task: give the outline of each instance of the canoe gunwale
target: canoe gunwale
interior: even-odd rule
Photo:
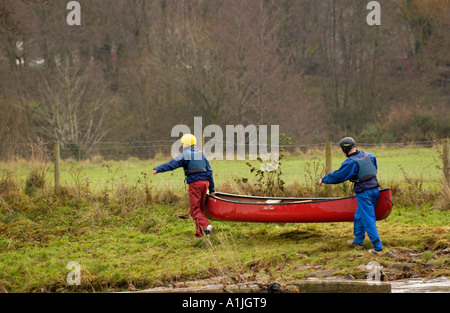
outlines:
[[[354,198],[356,197],[355,195],[346,197],[324,198],[303,198],[281,197],[266,197],[254,196],[240,195],[218,192],[216,192],[216,196],[207,195],[210,198],[215,199],[226,202],[239,204],[264,205],[270,204],[271,205],[296,205],[304,203],[307,204],[323,202],[327,202],[343,200]],[[219,196],[222,195],[233,198],[241,199],[266,200],[278,200],[283,201],[288,200],[292,200],[292,202],[280,202],[276,203],[256,202],[252,202],[226,199]],[[385,188],[380,190],[380,197],[383,192],[391,190],[391,188]]]

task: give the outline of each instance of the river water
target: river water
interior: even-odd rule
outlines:
[[[450,279],[446,278],[438,278],[429,280],[419,279],[411,279],[392,281],[390,282],[391,286],[391,292],[394,293],[450,293]]]

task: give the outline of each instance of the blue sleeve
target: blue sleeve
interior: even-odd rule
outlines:
[[[209,189],[210,193],[216,192],[215,191],[215,186],[213,176],[213,172],[210,166],[209,162],[205,157],[206,163],[206,171],[208,175],[209,179],[208,178],[209,184]]]
[[[358,166],[356,162],[350,159],[346,159],[342,164],[340,168],[336,171],[330,173],[322,178],[322,182],[326,184],[338,184],[346,181],[352,178],[358,174]]]
[[[161,173],[169,171],[172,171],[178,168],[183,166],[184,162],[183,155],[181,152],[177,157],[168,162],[157,167],[154,169],[158,172],[156,173]]]

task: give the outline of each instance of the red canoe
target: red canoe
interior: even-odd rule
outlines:
[[[331,222],[352,222],[357,206],[356,197],[334,198],[271,198],[265,197],[243,196],[216,192],[215,196],[209,196],[207,200],[207,204],[205,212],[208,218],[214,220],[240,222],[283,223],[308,223]],[[385,219],[390,215],[392,208],[392,198],[391,189],[380,190],[379,200],[375,209],[376,220],[381,220]]]

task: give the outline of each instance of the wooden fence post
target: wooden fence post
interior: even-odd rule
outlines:
[[[55,193],[58,194],[59,194],[61,186],[60,177],[60,142],[58,141],[57,140],[54,144],[54,162],[55,182]]]
[[[450,139],[448,138],[447,138],[443,140],[443,165],[444,177],[444,181],[446,184],[450,184]]]
[[[325,165],[325,174],[328,174],[332,172],[332,142],[328,141],[327,141],[325,145],[325,158],[326,156]],[[331,185],[327,185],[329,184],[325,185],[325,189],[326,195],[330,195],[331,193]]]
[[[328,141],[326,143],[326,160],[325,169],[326,173],[325,174],[332,172],[332,142]]]

